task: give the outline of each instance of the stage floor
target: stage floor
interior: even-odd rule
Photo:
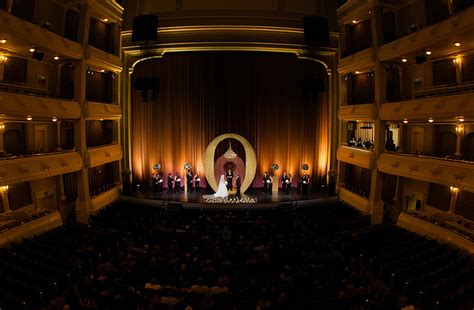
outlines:
[[[212,195],[214,192],[209,192],[203,189],[201,192],[193,192],[189,193],[185,192],[171,193],[163,192],[153,196],[152,189],[135,189],[130,192],[121,196],[122,201],[137,203],[161,207],[166,207],[170,204],[179,204],[186,208],[220,208],[224,207],[241,208],[274,208],[280,206],[281,204],[292,205],[296,207],[323,204],[339,201],[338,196],[330,196],[326,191],[314,192],[307,194],[303,194],[298,191],[288,194],[281,192],[274,192],[271,194],[267,194],[258,189],[253,190],[249,189],[241,198],[249,200],[254,199],[256,203],[211,203],[207,202],[203,195]],[[228,198],[231,200],[237,197],[231,193]]]

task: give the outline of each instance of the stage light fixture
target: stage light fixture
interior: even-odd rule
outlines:
[[[6,39],[2,39],[1,38],[0,43],[4,44],[8,41]]]
[[[434,119],[433,121],[433,118],[429,118],[428,121],[429,123],[433,123]]]
[[[407,61],[407,59],[405,58],[403,58],[400,60],[404,63],[408,62]]]
[[[407,124],[408,122],[409,121],[405,118],[403,121],[403,123]]]
[[[31,48],[30,47],[29,52],[33,52],[32,53],[36,51],[36,49],[35,48]]]
[[[458,41],[457,41],[453,43],[456,47],[460,47],[461,45],[462,44]]]
[[[53,117],[52,120],[52,122],[57,122],[58,118],[57,120],[57,117]]]
[[[432,54],[432,51],[429,49],[428,48],[425,52],[425,54],[429,56],[430,55]]]
[[[458,121],[462,123],[464,122],[464,118],[460,117],[459,119],[458,117]]]
[[[108,19],[106,18],[103,19],[104,22],[108,22]]]
[[[106,71],[103,69],[101,69],[100,72],[103,73]]]
[[[352,23],[355,24],[358,22],[356,20],[352,20]]]
[[[358,71],[355,71],[355,74],[360,74],[362,72]]]
[[[56,60],[59,60],[59,56],[56,56],[52,59]]]
[[[28,120],[26,121],[31,121],[32,120],[32,116],[30,115],[28,115],[26,119]]]

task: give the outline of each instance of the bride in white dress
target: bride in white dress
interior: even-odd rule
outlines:
[[[228,196],[228,192],[227,187],[225,183],[225,176],[223,175],[221,175],[217,190],[214,194],[210,195],[203,195],[203,198],[206,200],[213,201],[217,200],[214,198],[227,198]]]
[[[212,195],[212,196],[217,197],[224,197],[222,198],[228,197],[228,191],[225,183],[225,179],[224,175],[221,175],[218,187],[217,192]]]

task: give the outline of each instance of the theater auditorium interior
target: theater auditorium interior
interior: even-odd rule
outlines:
[[[474,18],[474,0],[80,0],[0,0],[0,309],[38,310],[97,309],[249,310],[366,309],[474,309]]]

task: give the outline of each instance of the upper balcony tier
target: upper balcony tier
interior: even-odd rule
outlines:
[[[373,104],[369,104],[349,105],[339,106],[338,117],[339,120],[346,120],[350,121],[353,120],[368,121],[372,121],[377,119],[377,109],[376,104],[372,103]]]
[[[369,48],[340,59],[338,65],[338,71],[342,74],[352,72],[373,66],[375,62],[375,52],[374,48]]]
[[[8,117],[11,118],[16,118],[25,119],[29,114],[35,118],[49,118],[56,117],[62,119],[79,119],[81,111],[79,103],[77,101],[67,100],[55,98],[21,94],[6,92],[2,92],[0,87],[0,111]]]
[[[474,192],[474,165],[469,162],[422,156],[394,153],[382,153],[378,160],[378,170],[382,172],[390,174],[427,182],[441,184],[455,187],[472,192]]]
[[[351,164],[368,169],[373,169],[375,166],[375,155],[373,151],[360,148],[344,146],[340,146],[337,151],[337,160]]]
[[[4,11],[0,10],[0,35],[2,39],[6,39],[8,43],[1,47],[20,55],[25,53],[30,48],[34,46],[42,49],[42,51],[57,55],[61,55],[73,59],[82,59],[82,49],[80,44],[75,42],[34,24],[21,19]]]
[[[459,116],[474,115],[474,101],[472,100],[473,92],[469,93],[455,94],[436,97],[431,97],[406,101],[402,101],[382,104],[380,110],[380,118],[383,120],[396,120],[401,121],[405,119],[413,120],[420,119],[425,120],[430,117],[443,118],[453,118]]]
[[[392,42],[382,45],[379,50],[379,59],[382,61],[389,61],[395,59],[399,59],[411,55],[419,54],[419,51],[428,48],[435,49],[437,55],[448,55],[457,52],[462,48],[464,50],[472,49],[474,46],[474,42],[472,39],[472,31],[474,28],[474,6],[472,6],[445,20],[417,31]],[[455,40],[464,42],[460,48],[454,49],[453,43]]]
[[[40,154],[29,156],[16,156],[3,159],[0,160],[0,186],[10,185],[16,183],[24,182],[69,173],[80,170],[82,167],[82,159],[78,152],[72,151],[68,152],[49,154]]]

